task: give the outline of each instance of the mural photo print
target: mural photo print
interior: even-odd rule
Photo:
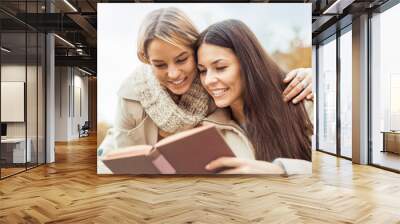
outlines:
[[[117,4],[103,3],[98,6],[98,174],[252,174],[291,175],[312,174],[311,154],[313,127],[313,102],[311,56],[311,4],[224,3],[216,4]],[[283,18],[282,12],[293,16]]]

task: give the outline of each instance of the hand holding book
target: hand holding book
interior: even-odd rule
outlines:
[[[208,163],[222,157],[236,157],[217,129],[213,126],[202,126],[167,137],[157,143],[153,146],[149,145],[141,145],[128,147],[108,154],[102,159],[105,165],[115,174],[210,174],[220,172],[224,167],[219,167],[210,171],[205,168]]]

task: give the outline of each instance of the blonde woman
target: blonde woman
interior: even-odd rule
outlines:
[[[198,75],[194,49],[199,33],[193,24],[183,12],[175,8],[164,8],[153,11],[146,16],[139,32],[137,55],[142,62],[121,86],[118,92],[118,105],[116,118],[112,129],[108,131],[107,135],[97,151],[100,157],[111,151],[124,147],[142,144],[154,144],[164,137],[199,125],[204,118],[215,110],[211,99],[202,86]],[[292,81],[292,87],[299,86],[303,88],[291,88],[285,93],[289,100],[294,96],[300,97],[297,101],[311,96],[310,85],[311,87],[310,76],[305,69],[290,72],[287,82]]]

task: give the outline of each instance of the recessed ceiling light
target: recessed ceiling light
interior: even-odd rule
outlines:
[[[79,70],[84,73],[89,75],[89,76],[93,75],[87,71],[82,69],[78,67],[78,71]]]
[[[64,0],[64,1],[73,11],[78,12],[78,10],[69,2],[67,1],[69,0]]]
[[[74,45],[65,39],[60,36],[56,34],[53,35],[68,45],[74,48],[75,48],[75,45]]]
[[[1,51],[3,51],[7,53],[10,53],[12,51],[4,47],[1,47]]]
[[[356,0],[337,0],[327,8],[322,14],[342,14],[344,9],[354,2]]]

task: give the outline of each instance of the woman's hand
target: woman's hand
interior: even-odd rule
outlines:
[[[223,168],[231,168],[218,173],[223,174],[284,174],[285,172],[281,166],[268,162],[264,161],[248,159],[242,159],[234,157],[222,157],[208,163],[205,169],[210,170],[215,170]]]
[[[305,99],[312,100],[313,100],[312,83],[312,69],[310,68],[300,68],[292,70],[288,73],[284,79],[284,83],[289,83],[283,93],[285,103],[291,100],[293,101],[291,102],[295,104]]]

